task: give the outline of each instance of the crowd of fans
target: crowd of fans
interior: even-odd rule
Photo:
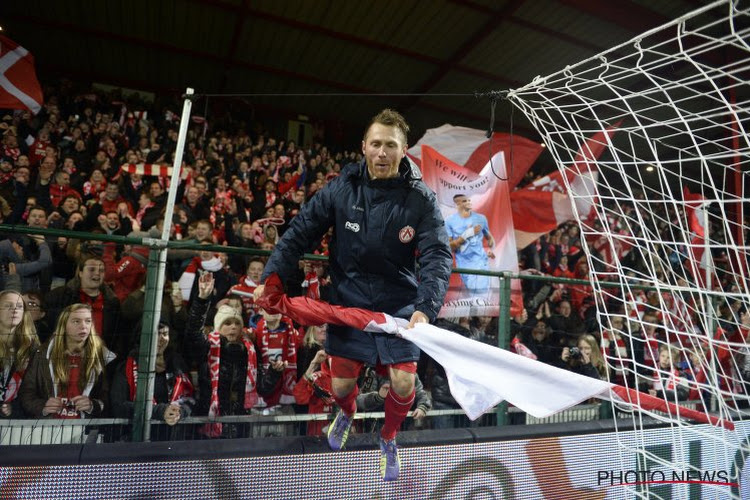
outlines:
[[[144,307],[148,248],[87,239],[15,234],[5,234],[0,244],[0,338],[3,380],[0,386],[0,415],[4,418],[80,418],[96,416],[132,417],[137,386],[138,350]],[[166,423],[155,436],[177,437],[178,421],[189,416],[260,415],[331,412],[330,375],[323,346],[327,325],[302,328],[290,319],[258,308],[251,299],[264,267],[264,257],[217,251],[170,249],[159,325],[153,419]],[[134,237],[161,237],[169,186],[169,172],[158,165],[170,165],[176,146],[178,124],[173,115],[139,101],[88,90],[83,94],[64,82],[45,90],[46,104],[39,115],[18,111],[0,112],[0,220],[5,224]],[[218,128],[195,123],[189,128],[182,176],[174,208],[171,238],[195,243],[271,250],[301,206],[350,162],[362,159],[356,151],[334,151],[317,142],[306,148],[228,123]],[[609,325],[596,318],[592,286],[525,283],[524,310],[513,319],[511,335],[516,352],[592,377],[610,378],[656,391],[677,391],[687,399],[684,380],[700,380],[701,352],[688,353],[673,349],[660,326],[671,320],[653,313],[662,297],[649,291],[629,302],[639,306],[615,312]],[[561,226],[520,252],[520,265],[557,277],[590,279],[577,225]],[[449,391],[444,370],[426,357],[419,363],[417,396],[412,417],[418,427],[431,409],[459,408]],[[328,283],[324,261],[302,261],[297,276],[287,284],[290,294],[326,299]],[[439,319],[441,326],[483,342],[497,345],[497,319],[490,317]],[[361,377],[359,409],[377,412],[389,387],[372,369]],[[207,423],[199,429],[204,437],[252,436],[259,432],[245,424]],[[643,332],[630,332],[636,343],[626,342],[622,333],[634,313],[650,326]],[[630,358],[654,369],[636,380]],[[319,435],[327,422],[311,421],[305,431]],[[285,424],[264,430],[271,435],[295,432]],[[327,254],[326,237],[314,252]],[[747,324],[750,320],[744,311],[734,311]],[[434,427],[450,425],[436,417]]]

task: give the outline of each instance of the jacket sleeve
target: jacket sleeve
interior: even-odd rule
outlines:
[[[305,405],[309,404],[310,399],[313,393],[313,388],[309,381],[303,376],[298,380],[293,390],[293,394],[295,398],[295,402],[300,405]]]
[[[16,272],[21,276],[26,276],[35,274],[49,267],[52,263],[51,251],[47,242],[45,241],[38,245],[39,251],[39,257],[36,261],[19,263],[16,264]]]
[[[45,356],[38,350],[32,358],[26,371],[19,392],[19,398],[24,411],[30,418],[42,418],[42,411],[47,401],[51,396],[50,389],[44,381],[42,374],[42,370],[47,369]]]
[[[87,415],[92,418],[102,418],[109,410],[109,383],[107,374],[106,369],[100,373],[90,395],[93,405],[93,410]]]
[[[413,407],[417,409],[422,409],[426,414],[432,409],[432,400],[430,394],[425,390],[420,378],[416,375],[415,382],[415,401]]]
[[[114,418],[132,418],[134,414],[134,406],[133,402],[129,400],[129,389],[125,372],[125,364],[121,363],[117,368],[113,378],[109,396],[111,412]]]
[[[205,360],[208,353],[209,347],[208,340],[202,331],[205,324],[208,311],[210,304],[210,299],[202,299],[196,295],[189,309],[187,323],[185,331],[186,353],[192,359],[200,362]]]
[[[414,305],[416,309],[426,314],[431,321],[435,320],[443,304],[445,295],[447,291],[452,267],[452,256],[444,220],[440,212],[434,195],[430,192],[425,196],[424,215],[420,221],[416,236],[417,240],[419,272],[419,283],[417,293],[417,299]]]
[[[260,396],[267,396],[275,391],[284,372],[275,370],[271,368],[266,369],[265,370],[261,363],[258,367],[257,376],[257,391]]]
[[[277,273],[281,279],[282,283],[287,281],[298,266],[298,262],[306,251],[311,251],[317,242],[334,223],[334,201],[337,190],[341,188],[343,181],[342,177],[338,177],[319,191],[306,203],[302,207],[298,215],[292,219],[289,227],[278,242],[264,270],[261,280],[262,283],[271,273]]]
[[[378,391],[374,391],[360,394],[356,397],[356,402],[357,410],[367,412],[382,411],[384,407],[384,399],[380,396]]]

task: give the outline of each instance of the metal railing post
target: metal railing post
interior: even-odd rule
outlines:
[[[511,317],[510,313],[511,301],[511,280],[510,273],[502,273],[499,277],[499,306],[498,329],[498,347],[508,350],[510,343],[510,335]],[[497,426],[503,426],[508,424],[508,403],[504,400],[496,408]]]

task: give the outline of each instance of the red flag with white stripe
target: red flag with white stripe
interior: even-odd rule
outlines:
[[[605,381],[585,376],[500,349],[424,323],[418,323],[413,329],[406,329],[407,320],[359,308],[350,308],[334,305],[304,297],[289,298],[285,295],[278,275],[272,274],[266,281],[263,295],[256,303],[269,312],[287,315],[302,325],[316,325],[326,323],[350,326],[360,330],[396,334],[412,342],[445,368],[451,393],[470,419],[474,420],[504,400],[537,418],[544,418],[594,397],[607,400],[613,400],[642,409],[667,413],[671,417],[681,417],[734,430],[734,423],[704,413],[679,406],[662,399]]]
[[[511,192],[511,202],[517,247],[523,248],[542,235],[553,230],[562,223],[575,219],[573,208],[573,202],[580,217],[587,218],[597,196],[597,187],[598,173],[596,167],[596,160],[608,146],[610,138],[614,133],[618,124],[603,131],[597,133],[581,145],[572,165],[565,167],[564,172],[558,171],[536,180],[528,187]],[[565,175],[570,187],[569,193],[562,175]]]
[[[137,174],[147,176],[152,176],[169,178],[172,174],[172,167],[164,164],[150,164],[144,163],[134,164],[130,163],[121,165],[121,171],[131,174]]]
[[[429,146],[453,162],[477,174],[488,172],[490,165],[490,158],[502,152],[507,172],[507,188],[512,191],[522,179],[544,149],[543,145],[520,136],[503,133],[494,133],[491,140],[486,137],[486,132],[482,130],[453,126],[448,123],[437,128],[427,130],[422,138],[408,150],[408,154],[421,168],[422,146]]]
[[[42,90],[36,75],[33,56],[24,48],[5,36],[0,35],[0,108],[17,109],[25,109],[37,114],[41,109],[43,102]]]

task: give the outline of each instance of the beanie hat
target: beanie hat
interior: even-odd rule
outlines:
[[[221,327],[227,320],[234,319],[238,321],[241,325],[243,324],[242,317],[237,313],[235,309],[228,305],[221,305],[218,309],[214,319],[214,328],[217,332]]]

